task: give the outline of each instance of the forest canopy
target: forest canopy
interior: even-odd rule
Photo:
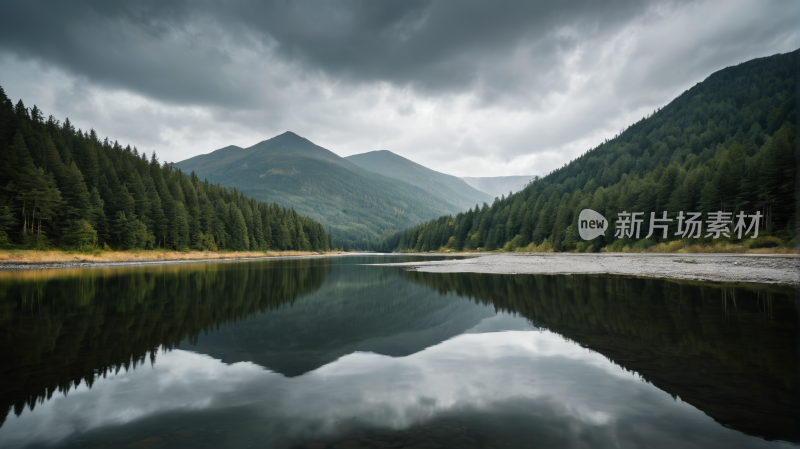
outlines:
[[[187,175],[167,163],[160,163],[154,152],[148,159],[145,153],[106,138],[101,141],[96,132],[77,129],[66,118],[63,123],[51,116],[46,119],[37,107],[27,108],[21,99],[14,105],[0,86],[0,241],[0,245],[14,245],[30,248],[55,248],[85,250],[106,247],[121,250],[145,249],[263,251],[274,250],[324,251],[329,249],[329,237],[321,224],[290,209],[249,198],[240,192],[200,180],[193,172]]]
[[[455,216],[445,216],[392,235],[381,242],[381,251],[493,250],[618,251],[627,247],[644,250],[653,245],[683,239],[677,234],[679,211],[702,213],[703,219],[714,213],[759,215],[759,236],[770,237],[769,244],[796,244],[798,200],[797,192],[796,79],[800,49],[791,53],[753,60],[715,73],[685,92],[670,103],[562,167],[530,183],[523,191],[499,198],[490,206],[485,203]],[[638,236],[615,237],[617,216],[624,211],[643,212],[646,227],[652,212],[660,216],[667,211],[670,219],[667,239],[660,232],[646,239],[647,228]],[[582,241],[578,231],[578,216],[583,209],[596,210],[610,222],[609,230],[596,240]],[[736,233],[722,239],[737,244],[743,243]],[[704,232],[695,242],[708,243],[713,239]]]

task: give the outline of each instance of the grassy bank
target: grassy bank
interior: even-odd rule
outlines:
[[[578,243],[578,250],[568,251],[570,253],[590,253],[594,252],[607,253],[682,253],[757,254],[798,254],[794,239],[787,243],[770,235],[743,242],[724,241],[699,243],[682,240],[658,243],[647,240],[640,240],[634,244],[629,244],[621,239],[599,249],[592,246],[590,242]],[[481,249],[456,251],[460,253],[545,253],[556,252],[551,242],[547,239],[542,243],[538,245],[531,244],[524,247],[518,247],[508,244],[502,249],[488,251]],[[447,245],[429,253],[447,253],[454,252]],[[411,251],[400,251],[404,253],[414,253]]]
[[[255,258],[262,258],[282,256],[300,256],[330,254],[340,254],[337,252],[273,251],[261,252],[253,251],[231,252],[193,251],[182,252],[161,250],[141,251],[108,251],[98,250],[86,253],[55,250],[12,250],[0,250],[0,264],[7,263],[21,264],[78,263],[110,263],[135,262],[230,259]]]

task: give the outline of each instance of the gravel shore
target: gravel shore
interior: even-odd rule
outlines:
[[[435,273],[454,273],[458,272],[473,273],[523,274],[607,274],[732,283],[764,283],[800,286],[800,255],[722,254],[627,254],[623,253],[601,254],[545,253],[541,254],[505,254],[487,255],[461,260],[382,264],[392,266],[403,266],[410,270]]]

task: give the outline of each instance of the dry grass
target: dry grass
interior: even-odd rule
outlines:
[[[749,249],[745,252],[748,254],[798,254],[797,250],[790,248],[760,248],[758,249]]]
[[[59,251],[19,250],[0,250],[0,264],[6,262],[32,264],[41,263],[77,263],[141,262],[160,261],[203,260],[255,258],[264,258],[280,256],[294,256],[319,255],[324,253],[295,251],[243,252],[217,252],[195,251],[186,252],[166,251],[116,251],[108,252],[104,251],[88,254]],[[339,254],[337,251],[323,254]]]
[[[767,248],[749,249],[741,245],[727,245],[723,244],[709,245],[703,245],[697,244],[684,246],[674,244],[680,242],[673,242],[668,245],[663,244],[659,245],[654,245],[643,251],[628,250],[622,252],[641,253],[694,253],[698,254],[702,253],[713,254],[798,254],[797,250],[790,248]]]
[[[685,248],[685,252],[690,253],[725,253],[723,254],[732,253],[746,253],[747,251],[745,247],[741,245],[723,245],[719,244],[713,245],[705,245],[695,244],[689,246]]]

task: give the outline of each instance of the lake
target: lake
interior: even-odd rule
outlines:
[[[340,257],[44,270],[0,271],[0,380],[0,447],[97,448],[385,448],[796,447],[798,418],[798,310],[794,288],[760,285],[733,285],[591,275],[569,276],[424,273],[368,264],[422,260],[420,256],[348,256]]]

